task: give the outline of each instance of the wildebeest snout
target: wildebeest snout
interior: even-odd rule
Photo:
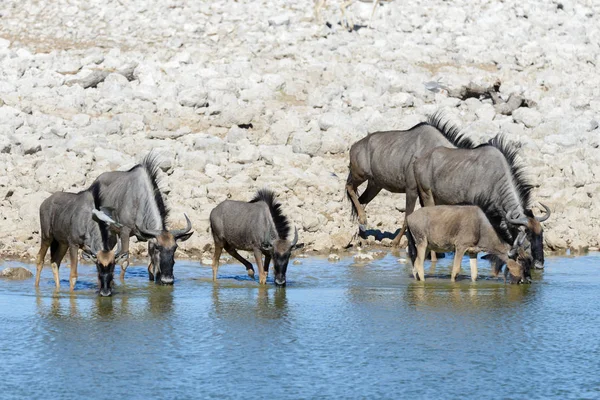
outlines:
[[[173,276],[163,276],[165,275],[161,276],[160,281],[162,284],[171,285],[174,283],[174,279]]]

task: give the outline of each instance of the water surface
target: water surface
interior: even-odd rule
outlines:
[[[400,264],[392,253],[368,263],[354,263],[350,257],[333,264],[322,258],[303,258],[301,264],[288,267],[288,287],[278,290],[271,281],[265,288],[246,278],[244,267],[235,263],[220,267],[218,283],[211,282],[212,271],[194,262],[178,262],[175,267],[176,283],[172,288],[149,283],[144,266],[129,267],[125,283],[117,282],[112,298],[98,298],[93,267],[83,264],[74,295],[68,292],[68,268],[61,268],[62,290],[55,294],[49,266],[44,270],[39,291],[34,289],[33,280],[14,282],[0,280],[0,369],[2,398],[178,398],[442,398],[599,398],[600,390],[600,340],[597,335],[600,321],[600,254],[576,258],[548,258],[546,271],[534,274],[534,284],[516,287],[488,277],[471,284],[467,258],[463,262],[463,279],[455,284],[449,281],[451,257],[438,262],[434,269],[427,264],[428,282],[413,282],[408,265]],[[489,265],[481,260],[480,275],[490,274]],[[3,262],[0,267],[23,265],[15,262]]]

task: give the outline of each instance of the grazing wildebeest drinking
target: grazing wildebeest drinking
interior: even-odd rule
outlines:
[[[148,241],[148,251],[150,258],[148,270],[150,280],[160,282],[164,284],[172,284],[174,280],[173,276],[174,254],[177,248],[177,243],[187,240],[193,233],[191,223],[188,217],[184,214],[187,225],[185,229],[179,230],[168,230],[166,224],[169,211],[165,203],[159,187],[158,171],[159,167],[158,155],[151,153],[139,164],[127,171],[114,171],[101,174],[91,186],[99,193],[100,205],[114,209],[116,218],[123,226],[120,235],[124,251],[129,252],[129,237],[135,235],[139,241]],[[123,262],[121,270],[122,279],[129,263],[127,258]]]
[[[541,223],[550,217],[550,209],[542,204],[546,212],[543,217],[535,217],[529,207],[532,187],[525,178],[522,164],[518,160],[518,151],[501,136],[496,136],[488,142],[473,149],[436,148],[414,162],[414,169],[419,195],[424,206],[441,205],[474,204],[479,205],[492,221],[495,227],[508,243],[514,241],[520,230],[525,230],[531,249],[535,268],[543,268],[544,259],[543,248],[543,231]]]
[[[413,161],[437,147],[453,148],[457,147],[469,149],[475,147],[472,141],[459,134],[459,129],[443,121],[443,114],[438,112],[430,116],[426,122],[417,125],[406,131],[398,131],[376,132],[369,135],[353,144],[350,150],[349,174],[347,179],[346,192],[351,201],[353,217],[358,215],[358,220],[362,230],[366,228],[366,215],[362,205],[366,206],[382,189],[395,193],[406,193],[405,220],[401,231],[394,240],[393,245],[398,245],[406,227],[406,217],[413,212],[418,198],[418,191],[414,176]],[[364,181],[368,181],[367,187],[360,197],[357,196],[356,190]]]
[[[285,286],[286,282],[286,273],[291,251],[302,246],[297,244],[298,240],[298,232],[296,227],[291,243],[288,239],[290,228],[287,218],[283,215],[280,204],[276,201],[274,192],[266,189],[258,191],[253,199],[249,202],[226,200],[215,207],[210,214],[210,224],[215,246],[212,268],[213,272],[213,280],[217,279],[219,260],[223,248],[246,267],[249,276],[254,277],[254,269],[251,263],[240,255],[236,250],[253,251],[259,273],[259,282],[264,285],[267,279],[270,260],[273,259],[275,274],[275,285]],[[264,267],[262,260],[263,253],[265,257]]]
[[[427,249],[443,252],[450,251],[455,251],[451,280],[455,281],[461,267],[461,261],[465,253],[470,254],[471,278],[474,282],[477,278],[477,269],[476,258],[478,252],[485,252],[495,257],[493,275],[497,276],[502,265],[506,263],[512,282],[520,283],[530,281],[530,270],[531,258],[524,254],[521,247],[526,234],[522,231],[513,243],[508,243],[500,237],[482,210],[477,206],[438,206],[421,208],[407,217],[407,236],[409,243],[409,254],[413,263],[413,272],[415,279],[425,280],[424,269],[424,262]]]
[[[37,266],[35,286],[38,287],[45,256],[49,247],[51,251],[51,262],[56,288],[60,289],[59,272],[60,263],[68,250],[70,261],[70,291],[74,289],[77,278],[78,250],[83,249],[84,258],[91,260],[95,263],[97,270],[101,296],[110,296],[112,292],[111,286],[115,263],[127,255],[123,251],[112,252],[117,239],[113,230],[118,232],[120,225],[104,212],[96,209],[94,195],[91,191],[87,190],[79,193],[73,193],[59,192],[52,195],[43,202],[40,207],[41,245],[37,258]]]

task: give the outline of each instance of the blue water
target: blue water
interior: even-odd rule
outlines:
[[[143,265],[130,267],[124,284],[117,281],[113,298],[98,298],[92,267],[82,265],[75,293],[68,293],[68,268],[61,268],[62,290],[55,294],[50,268],[45,268],[39,291],[33,288],[33,279],[20,282],[0,280],[0,398],[94,398],[98,399],[195,398],[529,398],[600,398],[600,305],[600,254],[574,258],[547,258],[545,271],[534,274],[532,285],[515,286],[488,277],[490,269],[483,260],[479,269],[482,280],[470,283],[468,261],[463,262],[463,279],[456,283],[449,282],[451,257],[440,261],[433,270],[427,263],[428,281],[414,282],[408,265],[398,263],[396,255],[389,254],[369,263],[356,263],[349,257],[333,264],[322,258],[301,258],[302,264],[288,267],[288,288],[262,287],[245,277],[245,267],[234,263],[220,267],[218,283],[211,282],[211,270],[194,262],[178,262],[175,268],[176,282],[172,288],[149,283]],[[3,262],[0,267],[23,265],[15,262]]]

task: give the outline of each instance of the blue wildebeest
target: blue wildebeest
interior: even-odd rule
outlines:
[[[40,207],[41,245],[37,258],[37,266],[35,286],[38,287],[45,256],[49,247],[51,251],[51,262],[56,288],[60,289],[59,272],[60,263],[68,250],[70,261],[70,291],[74,289],[77,278],[78,250],[83,249],[84,258],[93,261],[97,269],[101,296],[110,296],[112,292],[111,286],[113,278],[115,263],[128,255],[119,249],[115,252],[111,251],[117,241],[115,230],[117,234],[121,226],[103,211],[96,210],[94,196],[91,191],[87,190],[79,193],[73,193],[59,192],[52,195],[43,202]]]
[[[160,189],[158,176],[159,164],[158,155],[151,153],[140,163],[127,171],[117,171],[102,173],[90,187],[98,192],[101,205],[115,210],[115,216],[122,226],[120,236],[124,251],[129,252],[129,237],[135,235],[139,241],[148,241],[148,252],[151,259],[148,266],[149,280],[166,284],[173,284],[174,254],[177,248],[177,243],[187,240],[193,233],[191,223],[188,217],[184,214],[187,225],[185,229],[177,230],[168,230],[166,223],[169,212]],[[121,277],[123,279],[130,260],[127,259],[122,262]]]
[[[415,279],[425,280],[424,267],[424,262],[427,249],[440,252],[455,251],[451,280],[454,281],[461,268],[461,261],[465,253],[470,254],[471,278],[474,282],[477,278],[477,266],[476,259],[478,252],[485,252],[493,257],[493,273],[496,277],[502,266],[506,264],[511,277],[511,282],[516,283],[530,282],[530,266],[532,262],[531,256],[525,255],[522,246],[526,234],[522,231],[513,243],[508,243],[500,237],[482,210],[477,206],[462,205],[464,206],[438,206],[421,208],[407,217],[407,236],[409,244],[409,252],[413,265],[413,272]]]
[[[414,162],[414,169],[420,198],[424,206],[441,205],[473,204],[481,207],[505,242],[512,243],[517,237],[520,229],[525,231],[530,244],[535,268],[543,268],[544,259],[543,250],[543,231],[541,223],[550,217],[550,209],[542,204],[545,210],[545,216],[535,217],[529,207],[532,187],[525,178],[524,169],[518,158],[518,149],[509,143],[501,136],[496,136],[488,142],[473,149],[460,149],[436,148]]]
[[[298,232],[296,227],[291,243],[288,239],[290,228],[287,218],[283,215],[280,204],[276,201],[274,192],[266,189],[258,191],[253,199],[249,202],[226,200],[215,207],[210,213],[210,224],[215,246],[215,250],[212,264],[213,278],[216,282],[220,255],[224,249],[245,266],[250,277],[254,277],[255,272],[251,263],[240,255],[236,250],[252,251],[255,257],[259,275],[259,282],[265,285],[267,278],[270,261],[273,259],[275,273],[275,285],[285,286],[286,282],[286,273],[289,260],[292,251],[302,246],[297,244],[298,240]],[[262,260],[263,253],[265,257],[264,266]]]
[[[473,142],[459,133],[459,129],[443,121],[443,114],[438,112],[429,117],[427,122],[421,123],[405,131],[398,131],[376,132],[369,135],[353,144],[350,150],[349,174],[347,179],[346,192],[351,201],[353,217],[358,215],[358,220],[362,230],[366,228],[366,215],[362,205],[366,206],[382,189],[395,193],[406,193],[406,200],[405,217],[413,213],[418,197],[418,191],[414,176],[413,161],[437,147],[455,148],[456,147],[469,149],[475,147]],[[364,181],[368,182],[366,190],[358,198],[356,190]],[[394,240],[393,245],[398,245],[406,227],[406,217],[401,231]]]

